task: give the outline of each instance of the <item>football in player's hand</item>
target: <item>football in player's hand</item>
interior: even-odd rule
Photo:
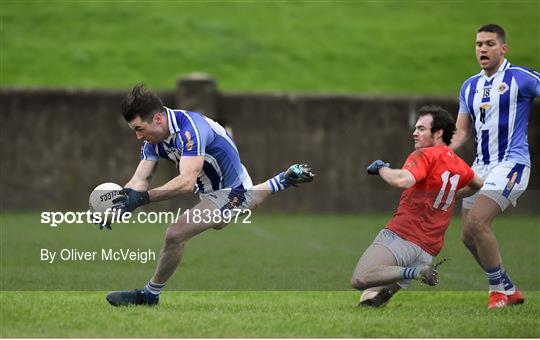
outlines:
[[[123,187],[115,183],[108,182],[99,185],[94,189],[90,195],[89,200],[89,204],[91,212],[97,212],[104,213],[108,209],[112,209],[115,204],[113,203],[113,199],[119,196],[119,192]]]

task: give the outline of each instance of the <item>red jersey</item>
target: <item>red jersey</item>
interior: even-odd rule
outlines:
[[[402,168],[411,172],[416,180],[416,185],[404,191],[400,199],[399,205],[393,217],[387,224],[387,228],[393,231],[402,238],[416,244],[433,256],[437,256],[444,244],[444,234],[449,225],[455,203],[455,195],[456,191],[468,185],[474,177],[474,171],[446,145],[435,146],[419,149],[410,154]]]

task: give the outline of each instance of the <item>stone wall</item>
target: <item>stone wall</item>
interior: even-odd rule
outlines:
[[[268,211],[307,212],[356,212],[389,210],[395,208],[400,192],[389,188],[381,180],[365,175],[365,168],[374,159],[381,158],[399,167],[412,150],[412,127],[415,121],[414,111],[424,104],[440,104],[452,113],[457,112],[457,98],[433,97],[356,96],[273,93],[236,93],[219,91],[212,80],[200,75],[180,80],[175,90],[158,92],[167,106],[200,111],[230,127],[244,163],[255,182],[263,181],[295,162],[311,163],[317,174],[316,183],[267,200],[263,208]],[[120,102],[127,91],[86,90],[0,89],[2,176],[2,210],[23,209],[45,210],[86,209],[89,192],[99,183],[110,181],[122,184],[129,180],[139,159],[140,144],[120,115]],[[538,154],[540,142],[540,103],[536,102],[530,120],[529,141],[533,165],[529,189],[520,201],[518,211],[539,213],[534,201],[539,199],[540,181],[536,173],[540,167]],[[160,166],[154,185],[162,183],[175,174],[175,168],[165,163]],[[460,153],[466,161],[472,161],[474,148],[472,140]],[[196,201],[196,197],[177,198],[172,204],[186,207]]]

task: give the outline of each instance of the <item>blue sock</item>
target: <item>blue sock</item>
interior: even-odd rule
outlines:
[[[502,281],[505,291],[507,294],[508,295],[515,293],[515,287],[508,274],[507,271],[504,271],[501,276],[502,276]]]
[[[500,265],[496,267],[486,270],[486,275],[488,279],[489,285],[489,291],[492,292],[496,291],[499,292],[504,292],[505,290],[502,277],[501,269]]]
[[[160,284],[154,283],[150,280],[145,287],[144,289],[144,293],[146,297],[149,301],[154,301],[159,298],[159,293],[160,295],[161,291],[165,286],[165,284]]]
[[[419,268],[415,267],[406,267],[401,270],[400,275],[403,279],[415,279],[417,276],[419,272]]]
[[[290,186],[282,182],[283,177],[285,173],[286,172],[281,172],[281,173],[270,179],[266,181],[272,193],[275,193],[279,191],[287,189]]]

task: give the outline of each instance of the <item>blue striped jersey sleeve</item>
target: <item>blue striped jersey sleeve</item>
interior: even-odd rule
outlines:
[[[200,119],[199,115],[194,115],[186,114],[187,121],[183,124],[182,129],[181,136],[183,144],[182,156],[204,156],[208,137],[210,132],[210,128],[204,119]]]
[[[514,76],[519,85],[519,91],[533,98],[536,97],[540,97],[540,74],[533,70],[525,67],[512,65],[510,68],[514,71]]]
[[[535,95],[535,97],[540,97],[540,73],[533,71],[533,73],[536,77]]]
[[[159,156],[156,154],[154,145],[146,141],[145,141],[141,149],[141,160],[159,161]]]
[[[462,86],[460,90],[459,97],[459,108],[458,113],[468,113],[470,114],[469,110],[465,97],[465,92],[467,87],[469,83],[467,80]]]

